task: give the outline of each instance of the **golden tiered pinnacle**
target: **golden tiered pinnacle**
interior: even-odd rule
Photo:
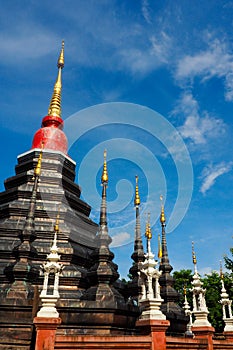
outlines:
[[[136,179],[135,193],[134,204],[136,206],[140,205],[140,198],[139,194],[138,181],[138,176],[135,177]]]
[[[197,263],[196,255],[194,249],[194,242],[192,242],[192,254],[193,264],[196,265]]]
[[[59,58],[57,64],[58,68],[63,68],[64,66],[64,39],[62,42],[62,47]]]
[[[152,238],[152,234],[150,224],[150,213],[148,213],[148,217],[146,225],[146,230],[145,235],[148,240],[150,240]]]
[[[224,277],[224,276],[222,268],[222,262],[220,259],[220,277],[223,281]]]
[[[162,257],[162,248],[161,243],[160,234],[158,234],[158,258],[161,259]]]
[[[108,182],[108,178],[107,165],[106,156],[107,158],[107,152],[105,149],[104,154],[104,161],[102,174],[101,179],[102,184],[106,183]]]
[[[60,209],[59,207],[58,213],[56,219],[56,221],[54,226],[54,230],[57,234],[59,231],[59,225],[60,213]]]
[[[43,153],[44,143],[42,142],[40,154],[39,155],[37,164],[34,170],[34,175],[36,176],[40,176],[41,172],[41,168],[42,158]]]
[[[57,244],[57,240],[59,231],[59,227],[60,211],[60,205],[58,211],[57,215],[56,220],[54,227],[54,237],[52,247],[51,246],[50,250],[52,254],[55,254],[55,258],[59,260],[60,257],[59,257],[57,253],[58,251]],[[50,256],[51,257],[52,257],[51,253]]]
[[[160,220],[161,224],[165,224],[166,220],[164,210],[163,197],[161,194],[160,198],[161,202],[161,209]]]
[[[61,71],[64,66],[64,41],[62,41],[62,47],[59,58],[58,59],[57,65],[58,67],[58,74],[57,79],[54,86],[54,89],[50,104],[48,111],[48,115],[51,116],[61,117],[61,90],[62,86],[61,79]]]

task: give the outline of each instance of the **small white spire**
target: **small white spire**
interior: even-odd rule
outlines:
[[[221,298],[220,303],[222,304],[223,316],[223,320],[225,324],[224,331],[225,332],[233,332],[233,325],[232,306],[232,300],[229,299],[229,296],[225,288],[224,280],[224,276],[222,270],[222,265],[220,260],[220,274],[222,287],[221,292]]]
[[[195,320],[193,324],[193,327],[206,326],[211,327],[211,325],[207,318],[209,313],[208,309],[206,305],[205,295],[206,289],[202,288],[203,283],[201,282],[199,274],[197,270],[196,259],[196,255],[194,251],[194,244],[192,241],[192,254],[194,266],[194,270],[193,281],[191,282],[193,287],[191,291],[192,291],[193,295],[193,310],[192,312],[195,318]]]
[[[149,223],[149,218],[146,227],[147,249],[147,253],[145,254],[145,258],[144,262],[141,262],[139,266],[140,272],[139,271],[140,280],[142,288],[142,294],[140,300],[139,298],[139,303],[143,309],[140,319],[156,319],[161,320],[166,319],[166,316],[161,312],[160,307],[163,300],[160,295],[160,291],[159,278],[162,272],[155,268],[158,262],[154,260],[154,255],[151,250],[151,246],[150,242],[152,237],[151,231]]]
[[[59,285],[59,276],[64,266],[60,262],[60,255],[58,254],[57,239],[57,235],[59,231],[59,213],[58,213],[55,226],[54,224],[54,237],[52,245],[50,249],[50,253],[47,256],[47,262],[43,265],[44,277],[43,289],[42,290],[40,296],[42,303],[42,307],[37,314],[37,317],[54,317],[58,319],[59,315],[56,308],[56,304],[60,296],[58,291]],[[54,280],[53,285],[49,286],[49,278],[50,274],[54,274]]]

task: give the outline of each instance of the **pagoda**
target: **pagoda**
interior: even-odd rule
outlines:
[[[75,182],[75,163],[67,154],[67,139],[63,129],[63,121],[61,115],[62,72],[64,65],[64,42],[63,42],[57,65],[58,71],[47,115],[43,118],[41,128],[35,133],[30,150],[18,156],[15,175],[5,180],[5,189],[0,195],[0,332],[1,342],[0,349],[24,350],[33,348],[35,340],[35,330],[33,326],[33,320],[41,306],[40,294],[43,286],[44,277],[40,267],[44,265],[50,253],[50,249],[54,236],[53,226],[59,210],[59,230],[56,237],[56,242],[59,247],[60,261],[63,268],[59,278],[59,297],[55,305],[63,322],[57,331],[61,334],[79,334],[83,332],[93,334],[97,329],[101,330],[102,334],[134,332],[136,319],[139,314],[139,307],[128,304],[118,287],[123,284],[118,279],[117,267],[112,261],[114,256],[109,247],[111,239],[107,232],[106,215],[106,181],[102,178],[103,189],[100,226],[93,222],[90,218],[91,207],[80,198],[81,189]],[[109,291],[110,295],[107,302],[103,303],[100,299],[104,299]],[[48,282],[52,284],[55,277],[52,273]],[[101,267],[106,265],[105,270]]]

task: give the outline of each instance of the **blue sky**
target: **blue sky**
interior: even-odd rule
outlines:
[[[191,241],[195,242],[199,271],[203,273],[219,268],[219,262],[232,245],[233,176],[232,139],[233,89],[233,42],[232,27],[233,1],[205,1],[201,2],[180,0],[92,1],[56,1],[56,6],[48,1],[15,1],[1,2],[0,23],[1,52],[0,69],[0,92],[1,150],[0,185],[2,191],[4,179],[13,175],[18,155],[30,149],[33,136],[47,112],[57,71],[56,62],[63,38],[65,42],[65,67],[63,71],[62,116],[66,123],[66,132],[70,143],[69,154],[77,163],[77,181],[81,185],[83,198],[93,206],[92,217],[98,222],[99,194],[101,190],[99,183],[103,150],[107,147],[109,163],[109,230],[114,239],[115,262],[119,264],[120,273],[125,277],[131,264],[134,217],[133,196],[135,175],[139,174],[139,183],[142,206],[142,233],[144,233],[146,211],[150,211],[154,236],[152,246],[157,253],[157,235],[160,229],[158,219],[160,207],[159,195],[163,193],[167,220],[167,237],[169,256],[174,269],[192,268]]]

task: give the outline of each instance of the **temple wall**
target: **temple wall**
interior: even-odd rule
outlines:
[[[97,350],[101,349],[110,350],[114,349],[125,350],[133,349],[148,350],[160,350],[159,346],[155,348],[152,342],[152,338],[149,334],[145,336],[118,336],[114,337],[110,336],[106,337],[96,336],[83,336],[73,337],[57,336],[56,338],[54,350],[83,350],[81,349],[90,350]],[[210,349],[207,339],[200,339],[194,338],[194,339],[174,337],[166,336],[166,350],[206,350]],[[212,350],[233,350],[233,341],[225,339],[223,340],[213,340],[213,346]]]

